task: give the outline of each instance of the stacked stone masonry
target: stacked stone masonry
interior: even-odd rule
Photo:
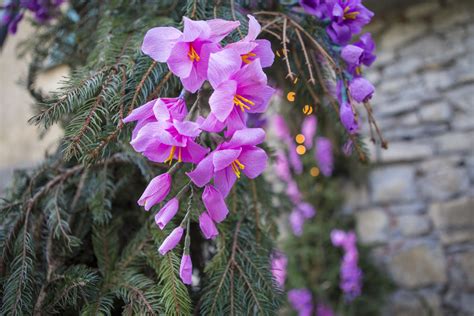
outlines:
[[[373,103],[375,114],[389,143],[389,150],[385,151],[372,147],[371,152],[374,165],[370,172],[367,186],[348,189],[349,197],[346,210],[355,214],[358,234],[361,242],[372,247],[373,260],[389,273],[398,288],[390,298],[385,311],[385,315],[474,315],[474,1],[414,1],[408,7],[400,8],[393,7],[380,13],[370,30],[377,40],[379,57],[367,75],[377,86]]]

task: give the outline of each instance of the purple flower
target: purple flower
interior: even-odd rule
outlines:
[[[331,22],[326,30],[333,42],[343,45],[350,41],[352,35],[360,33],[363,26],[369,23],[374,14],[363,5],[361,0],[331,0],[327,2],[327,7],[328,17],[330,18]]]
[[[375,61],[376,57],[374,54],[375,48],[375,44],[372,38],[370,33],[366,33],[361,36],[360,37],[359,41],[348,45],[343,48],[341,52],[341,56],[348,65],[348,70],[352,75],[357,76],[361,76],[361,65],[369,66]]]
[[[305,137],[304,143],[307,149],[311,148],[313,144],[313,139],[317,129],[317,121],[316,116],[309,116],[304,119],[304,120],[302,124],[302,133]]]
[[[307,13],[315,16],[321,19],[326,17],[328,13],[327,12],[327,7],[326,0],[300,0],[299,2],[300,4]]]
[[[194,93],[199,89],[207,78],[207,72],[209,57],[211,53],[219,51],[221,46],[217,43],[233,30],[241,24],[238,22],[217,19],[206,21],[193,21],[184,16],[184,30],[182,32],[172,27],[158,27],[150,29],[145,36],[141,50],[155,60],[161,62],[167,62],[168,66],[172,72],[180,78],[182,83],[186,90]]]
[[[178,226],[171,232],[163,242],[159,248],[160,255],[164,255],[171,250],[175,248],[180,241],[182,237],[184,230],[181,226]]]
[[[289,160],[292,167],[296,174],[301,174],[303,170],[303,165],[299,155],[296,150],[296,146],[293,141],[288,144],[289,150]]]
[[[342,103],[341,103],[339,115],[340,115],[340,119],[347,132],[350,134],[354,134],[358,131],[359,127],[357,122],[355,118],[355,116],[351,106],[346,102]]]
[[[190,178],[197,186],[201,187],[209,183],[212,178],[214,178],[214,184],[225,198],[236,180],[241,177],[241,173],[245,174],[248,178],[253,179],[260,175],[266,167],[267,161],[267,156],[264,150],[256,146],[264,141],[265,135],[264,130],[259,128],[250,128],[239,130],[235,132],[230,140],[221,144],[205,158],[199,162],[195,169],[187,174]]]
[[[307,289],[301,288],[303,289],[293,289],[288,292],[288,299],[293,308],[297,311],[299,316],[309,316],[312,314],[313,308],[312,300],[312,296],[311,292]]]
[[[164,200],[170,191],[171,181],[171,177],[168,173],[164,173],[152,179],[148,185],[144,192],[138,201],[139,205],[144,207],[147,211],[154,205]]]
[[[261,27],[257,20],[251,15],[246,15],[249,19],[248,33],[242,40],[238,42],[232,43],[226,46],[226,49],[233,49],[239,53],[242,61],[242,65],[248,64],[257,59],[259,59],[262,68],[268,67],[272,65],[274,61],[274,54],[271,47],[271,43],[265,39],[256,39],[261,31]]]
[[[273,256],[271,263],[271,271],[278,285],[282,288],[283,288],[285,283],[287,271],[286,270],[288,261],[286,256],[282,253],[274,253]]]
[[[360,77],[359,77],[352,80],[349,85],[349,90],[351,95],[354,100],[361,103],[367,101],[372,97],[375,90],[374,86],[367,79]]]
[[[275,90],[267,85],[267,78],[261,67],[260,60],[257,59],[241,68],[242,61],[240,51],[231,47],[223,50],[217,53],[211,54],[208,71],[208,78],[210,83],[214,90],[209,100],[211,112],[206,120],[201,126],[201,129],[212,132],[219,132],[227,125],[227,135],[232,135],[235,131],[246,127],[246,113],[261,113],[266,110],[269,101]]]
[[[361,294],[362,272],[358,266],[358,252],[356,244],[356,236],[354,232],[345,232],[341,230],[334,229],[331,233],[331,240],[334,246],[343,248],[345,253],[341,264],[340,273],[340,289],[344,292],[346,300],[351,301]]]
[[[283,116],[278,114],[273,116],[272,123],[273,129],[275,134],[278,138],[286,143],[287,142],[291,142],[291,138],[289,128]]]
[[[299,190],[297,183],[292,179],[291,178],[287,185],[287,188],[286,193],[289,197],[291,201],[295,204],[301,203],[300,202],[302,198],[301,195],[301,193]]]
[[[306,202],[301,202],[297,204],[296,207],[301,214],[302,214],[305,219],[308,219],[314,217],[316,213],[316,211],[312,205]]]
[[[290,213],[289,218],[290,225],[294,235],[299,236],[303,235],[303,227],[305,220],[305,219],[302,213],[297,210],[296,208]]]
[[[183,283],[188,285],[192,284],[192,263],[190,255],[188,255],[184,254],[182,257],[180,267],[180,277]]]
[[[333,316],[335,315],[331,307],[322,303],[320,303],[317,305],[317,309],[316,314],[318,316]]]
[[[155,99],[133,110],[127,117],[122,120],[126,123],[137,121],[137,124],[132,133],[132,141],[136,136],[140,129],[148,123],[155,122],[159,120],[172,121],[172,119],[183,121],[187,114],[187,110],[184,98],[180,97],[176,98],[161,98]]]
[[[210,217],[207,212],[203,212],[199,217],[199,225],[202,232],[206,239],[213,239],[218,235],[218,231],[213,221]]]
[[[159,227],[162,230],[176,214],[179,208],[179,202],[177,198],[173,198],[167,202],[164,206],[155,216],[155,222]]]
[[[291,178],[291,173],[289,167],[289,163],[283,151],[279,150],[276,154],[275,165],[275,170],[276,174],[280,179],[284,181],[289,182]]]
[[[194,140],[201,132],[198,124],[194,122],[173,120],[172,122],[164,121],[150,122],[141,127],[136,136],[130,143],[136,151],[141,153],[151,161],[171,164],[174,158],[179,162],[188,162],[197,163],[210,151],[195,142]]]
[[[229,212],[222,195],[220,191],[216,190],[212,185],[207,185],[204,190],[202,197],[203,202],[212,220],[218,223],[222,222],[226,217]]]
[[[349,156],[352,154],[353,148],[353,141],[350,139],[349,138],[345,144],[344,144],[342,149],[344,154],[344,155]]]
[[[333,156],[332,145],[331,141],[327,138],[323,137],[318,137],[316,141],[316,159],[320,168],[321,172],[327,177],[331,175],[333,171]]]

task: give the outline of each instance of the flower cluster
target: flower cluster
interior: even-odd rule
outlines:
[[[340,273],[341,273],[340,280],[340,288],[344,293],[347,300],[351,301],[361,294],[361,286],[362,272],[358,266],[358,251],[356,245],[356,236],[354,232],[344,232],[344,231],[335,229],[331,233],[331,240],[334,246],[343,248],[345,253],[341,264]]]
[[[302,236],[304,221],[311,218],[316,215],[316,211],[312,205],[304,201],[301,193],[296,182],[292,176],[292,170],[298,174],[302,172],[303,166],[299,156],[298,156],[294,142],[291,137],[289,129],[283,117],[279,115],[275,115],[273,119],[273,125],[275,129],[276,136],[288,147],[288,158],[283,150],[276,151],[276,157],[275,168],[276,174],[283,182],[287,184],[286,190],[286,194],[294,205],[293,209],[289,216],[289,220],[292,231],[296,236]],[[312,147],[312,140],[316,131],[316,117],[312,116],[308,120],[304,125],[305,140],[308,147]]]
[[[272,65],[274,57],[269,41],[257,39],[261,27],[254,17],[249,15],[249,30],[247,35],[239,41],[222,46],[221,41],[239,26],[240,22],[217,19],[205,21],[194,21],[185,17],[183,31],[170,27],[158,27],[150,29],[145,36],[141,50],[156,61],[166,63],[172,73],[179,77],[184,88],[180,96],[173,98],[157,98],[135,109],[124,119],[124,123],[137,122],[132,134],[131,143],[134,149],[151,161],[170,165],[174,162],[191,164],[194,168],[186,173],[190,180],[176,196],[167,201],[155,216],[156,225],[163,230],[179,211],[181,195],[194,186],[203,188],[202,201],[206,210],[199,215],[199,225],[205,238],[212,239],[218,235],[216,224],[222,222],[229,213],[225,200],[235,182],[243,176],[253,179],[260,175],[266,167],[267,156],[264,150],[257,146],[265,140],[265,131],[260,128],[250,128],[247,121],[249,113],[264,113],[274,89],[267,85],[267,78],[262,68]],[[159,248],[159,252],[163,255],[177,246],[186,230],[184,255],[181,262],[180,275],[184,283],[191,284],[192,264],[189,254],[189,233],[190,209],[188,208],[182,223],[172,231]],[[147,210],[164,201],[171,190],[172,171],[157,176],[151,181],[137,203]],[[213,90],[209,100],[210,112],[206,117],[199,116],[193,119],[193,113],[189,113],[185,101],[186,92],[195,94],[207,79]],[[212,150],[200,144],[201,134],[223,132],[224,139]]]
[[[355,112],[354,101],[360,103],[367,102],[373,95],[375,88],[368,80],[362,77],[362,66],[370,66],[375,60],[375,45],[370,33],[366,33],[360,36],[358,41],[349,44],[353,36],[360,33],[363,26],[369,23],[374,14],[363,5],[361,0],[300,0],[300,3],[306,12],[313,15],[327,23],[326,31],[333,43],[336,51],[340,51],[341,57],[348,66],[344,75],[349,83],[347,87],[344,80],[339,80],[337,84],[337,96],[340,106],[340,119],[349,134],[353,134],[357,132],[359,128]]]
[[[287,268],[288,260],[284,253],[279,252],[275,252],[272,256],[271,265],[271,271],[275,280],[280,287],[280,288],[284,288],[285,280],[286,282]]]
[[[314,306],[312,300],[312,296],[311,291],[305,288],[299,289],[293,289],[288,292],[288,300],[292,307],[298,312],[298,316],[308,316],[313,315]],[[314,315],[319,316],[334,316],[335,314],[331,308],[331,307],[322,303],[318,303]]]
[[[54,15],[57,11],[59,6],[65,1],[63,0],[24,0],[20,1],[6,1],[3,6],[3,10],[1,19],[0,24],[7,27],[9,33],[14,34],[16,33],[18,27],[18,23],[22,20],[25,12],[27,10],[31,11],[34,15],[35,20],[39,23],[44,23],[50,20]]]

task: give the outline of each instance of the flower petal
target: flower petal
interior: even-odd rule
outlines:
[[[167,63],[171,71],[177,76],[181,78],[184,78],[189,76],[191,72],[193,65],[193,61],[189,58],[188,53],[190,48],[189,43],[181,42],[176,44],[172,50],[171,54],[167,61]]]
[[[221,170],[229,166],[234,160],[238,158],[241,152],[240,148],[236,149],[232,149],[216,150],[214,153],[213,158],[214,172]]]
[[[146,34],[142,46],[142,52],[148,55],[155,60],[161,62],[166,62],[170,55],[172,49],[176,43],[182,35],[180,31],[175,28],[171,27],[157,27],[150,29]]]
[[[214,179],[214,184],[216,189],[221,193],[224,198],[228,195],[237,178],[236,174],[234,172],[231,167],[228,167],[224,169],[217,172],[216,173]]]
[[[223,221],[227,216],[229,212],[224,200],[222,194],[211,185],[207,185],[204,190],[202,197],[203,202],[210,216],[214,221],[218,223]]]
[[[221,19],[213,19],[206,21],[211,31],[210,33],[209,40],[210,40],[214,42],[219,42],[240,25],[240,21],[229,21]]]
[[[268,106],[269,102],[271,98],[275,92],[275,89],[267,85],[258,84],[254,85],[250,85],[238,90],[238,94],[243,96],[254,102],[254,105],[249,108],[248,113],[261,113],[265,112]]]
[[[246,41],[250,41],[255,40],[261,31],[261,27],[257,20],[251,15],[247,15],[248,19],[249,17],[248,28],[248,32],[244,39]]]
[[[190,255],[183,254],[180,265],[180,277],[183,283],[188,285],[192,284],[192,263]]]
[[[127,117],[123,119],[124,124],[125,123],[131,122],[133,121],[144,120],[148,118],[153,115],[153,107],[154,105],[157,101],[157,99],[153,99],[155,100],[150,101],[139,107],[134,109]]]
[[[209,113],[208,117],[200,123],[200,128],[205,131],[217,133],[222,131],[224,129],[225,125],[225,124],[221,122],[216,118],[214,114],[210,113]]]
[[[170,190],[171,184],[171,177],[168,173],[164,173],[152,179],[146,188],[142,195],[138,201],[138,205],[144,206],[147,211],[154,205],[162,201],[168,194]]]
[[[183,121],[173,120],[173,123],[176,129],[180,135],[191,137],[195,137],[199,135],[201,131],[198,124],[194,122],[190,121]]]
[[[267,163],[268,158],[266,152],[262,149],[258,147],[252,147],[243,149],[241,154],[238,159],[245,166],[242,171],[248,178],[253,179],[257,177],[266,169]]]
[[[271,42],[265,39],[259,39],[261,40],[256,40],[257,45],[253,51],[251,52],[255,53],[260,60],[261,66],[263,68],[271,66],[273,64],[275,56],[271,47]]]
[[[193,171],[186,173],[189,178],[193,181],[193,183],[199,187],[201,187],[207,184],[212,178],[214,173],[213,158],[212,159],[213,153],[212,153],[206,157],[202,160],[199,163]]]
[[[218,120],[222,122],[228,117],[234,106],[234,102],[233,99],[236,93],[237,84],[234,80],[230,80],[221,83],[214,91],[209,100],[211,111]]]
[[[210,35],[211,31],[209,25],[204,21],[195,21],[190,19],[186,17],[183,17],[184,24],[183,35],[183,40],[186,42],[191,42],[197,39],[198,38],[204,39],[208,39]]]
[[[243,146],[254,146],[259,144],[263,142],[265,138],[265,131],[260,128],[249,128],[236,131],[229,142],[224,143],[222,146],[223,149],[232,148],[237,148]]]
[[[252,62],[246,65],[239,70],[233,77],[239,84],[239,87],[248,85],[252,85],[258,83],[267,84],[267,75],[263,72],[261,64],[259,59],[257,59]]]
[[[206,239],[214,239],[218,234],[217,228],[207,212],[203,212],[199,217],[199,225],[202,232]]]
[[[197,70],[196,67],[192,67],[189,76],[185,78],[181,78],[181,82],[186,90],[192,93],[194,93],[201,87],[204,82],[206,78],[200,75]]]
[[[236,51],[230,48],[224,49],[219,52],[211,54],[210,56],[207,75],[210,83],[213,88],[218,87],[220,83],[226,81],[235,73],[240,69],[242,62],[239,52]]]
[[[160,229],[163,230],[163,229],[171,220],[176,214],[179,208],[179,202],[177,198],[173,198],[167,202],[163,207],[155,216],[155,222]]]
[[[196,143],[192,140],[188,139],[186,148],[183,148],[182,157],[183,161],[186,162],[197,163],[201,161],[206,155],[209,151],[209,148],[206,148]]]
[[[248,126],[246,126],[247,114],[236,107],[234,107],[226,121],[227,130],[223,133],[226,138],[232,137],[234,133],[238,130],[244,129]]]

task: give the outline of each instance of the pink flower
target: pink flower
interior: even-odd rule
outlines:
[[[161,98],[155,99],[133,110],[127,117],[122,120],[126,123],[137,121],[137,124],[132,133],[132,140],[135,138],[142,127],[151,122],[155,122],[161,119],[168,119],[172,118],[181,121],[187,116],[187,110],[185,102],[181,96],[177,98]]]
[[[206,21],[194,21],[184,17],[184,30],[182,32],[172,27],[158,27],[150,29],[145,36],[142,47],[142,51],[158,62],[166,62],[171,71],[180,78],[182,83],[186,90],[194,93],[199,89],[207,78],[207,72],[209,57],[211,53],[216,52],[220,50],[219,42],[233,30],[241,24],[239,22],[217,19]]]
[[[288,292],[288,300],[294,309],[298,312],[298,316],[311,316],[313,308],[312,299],[312,293],[308,289],[302,288],[300,289],[293,289]]]
[[[283,151],[279,150],[276,154],[275,165],[275,171],[277,176],[281,179],[287,182],[291,181],[291,172],[289,168],[289,163]]]
[[[211,185],[207,185],[204,190],[202,197],[203,202],[212,220],[218,223],[223,221],[226,217],[229,212],[224,200],[222,194]]]
[[[271,43],[267,40],[263,39],[256,40],[257,36],[261,33],[261,27],[257,20],[251,15],[246,15],[249,18],[248,33],[241,41],[227,45],[225,49],[229,48],[238,51],[241,57],[243,65],[250,63],[258,58],[263,68],[268,67],[272,65],[274,61],[274,54],[271,47]],[[250,43],[255,45],[253,46],[245,45]]]
[[[165,205],[155,216],[155,221],[161,230],[165,227],[170,220],[174,217],[177,212],[179,208],[179,202],[177,198],[173,198],[165,204]]]
[[[350,104],[346,102],[342,102],[340,106],[340,113],[339,111],[340,119],[341,121],[346,130],[349,134],[354,134],[358,132],[359,126],[355,117],[353,110]]]
[[[171,178],[168,173],[164,173],[152,179],[148,185],[144,192],[138,201],[139,206],[143,206],[147,211],[154,205],[163,201],[168,194],[170,190],[171,182]]]
[[[171,250],[175,248],[180,241],[182,237],[184,230],[181,226],[178,226],[171,232],[158,249],[161,255],[164,255]]]
[[[136,137],[132,139],[131,144],[136,151],[141,153],[150,160],[156,162],[162,162],[171,164],[174,158],[179,162],[188,162],[197,163],[208,153],[209,149],[203,147],[195,142],[194,140],[201,132],[198,124],[190,121],[183,121],[173,120],[172,122],[159,120],[155,122],[148,123],[140,129]]]
[[[197,165],[195,169],[187,174],[190,178],[197,186],[201,187],[209,183],[214,177],[214,184],[225,198],[236,180],[241,177],[242,172],[249,178],[253,179],[260,175],[266,167],[267,161],[267,156],[264,150],[255,145],[262,143],[265,137],[265,132],[259,128],[249,128],[236,131],[230,140],[221,144]]]
[[[211,54],[209,63],[208,76],[209,81],[214,90],[209,100],[211,112],[207,119],[201,126],[201,129],[212,132],[219,132],[227,125],[227,135],[232,135],[234,131],[245,128],[246,117],[246,113],[261,113],[266,110],[269,101],[275,90],[267,85],[267,78],[261,67],[260,60],[257,59],[241,68],[242,62],[239,51],[231,48],[227,48],[217,53]]]
[[[285,283],[287,271],[286,270],[288,261],[286,256],[284,254],[280,253],[275,253],[272,259],[271,266],[271,271],[275,279],[280,287],[283,288]]]
[[[180,267],[180,277],[184,284],[188,284],[188,285],[192,284],[192,263],[190,255],[183,255],[182,257]]]
[[[217,228],[216,227],[213,221],[210,217],[207,212],[203,212],[199,217],[199,225],[202,232],[206,239],[214,239],[218,234]]]

